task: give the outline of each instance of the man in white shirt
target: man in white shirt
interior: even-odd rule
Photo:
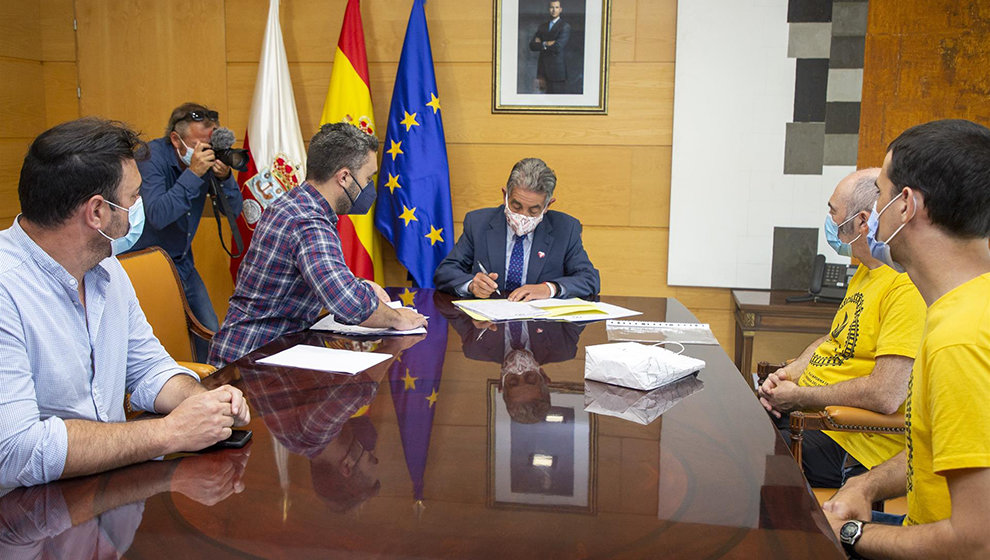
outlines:
[[[31,144],[22,168],[18,188],[22,212],[10,228],[0,231],[0,350],[0,470],[0,486],[26,486],[108,470],[175,452],[200,450],[230,436],[231,426],[247,424],[251,415],[240,391],[227,385],[208,392],[192,372],[175,364],[155,337],[139,305],[127,275],[112,254],[113,240],[128,235],[130,210],[139,197],[141,179],[134,157],[146,149],[135,133],[119,123],[87,118],[64,123],[44,132]],[[125,423],[124,398],[129,393],[132,407],[166,415],[160,419]]]

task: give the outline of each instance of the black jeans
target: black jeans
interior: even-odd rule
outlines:
[[[867,469],[849,454],[831,438],[819,430],[807,430],[803,432],[802,453],[802,463],[805,476],[812,487],[825,488],[839,488],[850,477],[865,473]],[[784,415],[779,419],[774,418],[775,424],[787,443],[790,444],[789,415]]]

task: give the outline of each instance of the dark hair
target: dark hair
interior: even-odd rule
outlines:
[[[173,130],[183,135],[191,122],[186,119],[193,110],[204,114],[211,111],[207,106],[193,102],[186,102],[174,109],[171,114],[165,132],[165,136],[169,136]]]
[[[368,152],[378,152],[378,141],[376,137],[366,133],[350,123],[338,122],[323,125],[311,140],[308,151],[307,170],[307,178],[316,182],[325,182],[341,169],[346,168],[354,172],[364,164],[368,156]]]
[[[903,132],[887,147],[892,156],[887,175],[895,186],[894,195],[904,187],[916,188],[923,193],[925,206],[932,223],[957,236],[965,238],[990,238],[990,129],[967,120],[953,119],[934,121],[912,127]]]
[[[111,202],[118,202],[118,191],[123,173],[123,161],[146,157],[147,147],[136,132],[120,122],[88,117],[60,124],[40,134],[31,144],[21,169],[18,188],[21,212],[26,219],[42,227],[55,227],[65,222],[80,205],[95,195],[99,195]]]

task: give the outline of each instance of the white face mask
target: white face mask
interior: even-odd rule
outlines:
[[[191,164],[191,158],[193,153],[193,149],[186,145],[180,135],[180,141],[186,149],[185,155],[179,153],[178,149],[176,150],[179,157],[186,167],[189,167]]]
[[[534,217],[516,213],[509,209],[507,194],[505,200],[505,213],[508,225],[512,228],[516,235],[521,236],[527,235],[536,229],[542,221],[546,211],[546,205],[539,215]]]

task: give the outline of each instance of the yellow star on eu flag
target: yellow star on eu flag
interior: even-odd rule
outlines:
[[[431,393],[428,397],[424,397],[430,402],[429,406],[431,409],[436,402],[438,397],[438,394],[435,388],[434,388]]]
[[[412,113],[411,115],[407,112],[404,111],[405,118],[399,122],[406,126],[407,133],[411,128],[413,126],[419,126],[420,124],[416,120],[417,113]]]
[[[431,246],[435,245],[436,241],[442,242],[444,241],[441,235],[444,228],[436,229],[431,223],[430,227],[431,231],[424,236],[431,240]]]
[[[431,92],[431,101],[426,104],[427,106],[432,108],[435,115],[440,108],[440,101],[438,97]]]
[[[417,207],[410,209],[403,204],[403,213],[398,217],[405,221],[405,226],[408,226],[410,221],[418,221],[414,213]]]
[[[405,153],[401,149],[401,142],[395,142],[394,140],[390,140],[391,144],[390,149],[385,152],[391,154],[394,162],[397,155]]]
[[[397,295],[402,301],[404,306],[412,307],[414,302],[415,291],[411,291],[406,287],[403,292]]]
[[[419,378],[411,376],[411,375],[407,367],[405,376],[401,379],[404,381],[404,390],[415,390],[416,388],[415,383]]]
[[[399,176],[394,176],[389,172],[389,178],[385,185],[387,187],[390,189],[390,194],[394,194],[394,189],[402,187],[398,182]]]

